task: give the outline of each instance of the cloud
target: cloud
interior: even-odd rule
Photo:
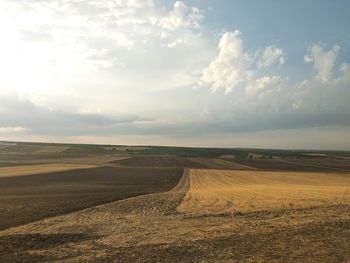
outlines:
[[[170,42],[167,46],[170,48],[173,48],[186,43],[186,42],[181,39],[179,39],[175,41],[171,43]]]
[[[260,73],[254,67],[254,56],[245,52],[238,31],[222,38],[219,44],[219,54],[212,63],[215,69],[224,71],[226,64],[231,71],[230,66],[240,67],[238,61],[245,61],[242,72],[246,71],[247,77],[242,80],[241,84],[242,90],[233,90],[225,95],[218,92],[213,93],[210,89],[198,89],[194,90],[187,87],[175,89],[154,91],[148,94],[141,94],[142,103],[139,105],[140,109],[133,108],[139,104],[126,103],[130,109],[127,113],[111,113],[107,114],[102,110],[95,110],[91,108],[64,109],[58,110],[47,107],[39,106],[32,101],[15,93],[0,93],[0,127],[24,127],[28,129],[21,132],[26,134],[68,136],[91,136],[146,135],[153,136],[157,135],[185,137],[202,136],[213,134],[230,134],[271,130],[335,126],[350,126],[350,103],[350,93],[349,89],[350,77],[350,66],[344,62],[339,68],[333,67],[334,76],[325,83],[318,78],[313,76],[302,81],[293,83],[287,76],[271,75]],[[231,84],[227,78],[227,85]],[[221,75],[212,75],[216,77]]]
[[[281,79],[281,77],[279,76],[263,76],[263,77],[256,79],[256,80],[249,83],[246,88],[246,92],[251,95],[263,90],[270,86],[275,86]]]
[[[213,91],[224,88],[227,99],[218,101],[217,104],[206,107],[207,122],[211,132],[219,131],[229,133],[252,132],[268,130],[336,126],[350,126],[350,103],[350,92],[349,88],[350,78],[350,66],[344,62],[339,68],[335,68],[338,52],[341,47],[335,46],[328,50],[318,44],[314,44],[308,49],[308,53],[305,57],[305,62],[312,63],[316,73],[308,78],[300,81],[291,80],[289,75],[284,76],[275,74],[274,67],[266,71],[265,68],[275,63],[284,64],[284,53],[282,49],[270,46],[261,51],[253,52],[246,52],[239,31],[224,33],[218,45],[218,54],[204,70],[200,80],[201,84]],[[205,131],[205,120],[198,129]]]
[[[171,8],[166,8],[153,1],[127,0],[96,1],[98,0],[78,1],[53,0],[45,1],[35,0],[31,1],[5,0],[0,2],[0,30],[2,37],[0,44],[0,70],[3,76],[0,80],[1,86],[21,93],[29,98],[34,94],[41,97],[41,101],[48,100],[48,95],[67,94],[67,96],[78,95],[83,97],[90,93],[93,99],[102,93],[106,94],[111,89],[119,91],[130,90],[147,90],[175,87],[193,82],[193,78],[188,72],[188,68],[194,68],[197,61],[191,60],[187,54],[191,54],[202,57],[207,44],[198,32],[204,16],[200,9],[187,5],[181,1],[176,1]],[[93,83],[99,86],[99,91],[90,90],[86,92],[86,83],[81,79],[86,79],[88,84]],[[111,95],[118,99],[122,93]],[[47,105],[56,102],[46,101]],[[154,81],[157,73],[158,81]],[[83,103],[85,98],[77,103]]]
[[[66,112],[47,109],[39,106],[27,99],[22,99],[14,94],[0,95],[0,132],[6,133],[13,132],[19,132],[28,134],[55,135],[87,135],[116,134],[122,132],[127,132],[131,124],[136,126],[143,123],[152,122],[152,118],[141,117],[133,115],[117,115],[111,116],[93,113]]]
[[[318,44],[314,44],[308,49],[308,53],[304,56],[304,61],[309,63],[313,63],[313,66],[316,73],[316,78],[320,80],[321,82],[325,82],[329,81],[332,77],[332,74],[335,63],[338,53],[340,49],[340,46],[336,45],[334,45],[332,49],[328,51],[324,51],[324,47],[322,45]]]
[[[228,94],[240,86],[248,88],[249,92],[260,89],[272,78],[274,82],[280,77],[276,76],[263,76],[259,69],[265,68],[277,63],[281,65],[285,62],[283,50],[274,46],[269,46],[263,50],[259,50],[254,53],[246,51],[245,50],[240,31],[236,30],[237,31],[224,33],[219,42],[218,47],[218,55],[212,61],[203,71],[199,86],[210,86],[212,91],[216,91],[221,88],[225,89],[225,94]]]
[[[21,132],[28,131],[28,129],[23,127],[0,127],[0,133],[17,133]]]
[[[229,93],[240,84],[246,82],[251,77],[251,73],[249,70],[249,66],[251,65],[252,61],[250,54],[244,52],[243,42],[240,37],[241,33],[237,30],[233,32],[227,32],[223,35],[218,44],[218,56],[210,63],[208,67],[203,70],[203,73],[201,78],[200,85],[209,85],[212,91],[216,91],[221,88],[225,88],[225,93]]]
[[[152,0],[126,0],[128,1],[123,1],[125,2],[127,6],[136,8],[153,7],[154,7],[154,1]]]
[[[349,125],[350,72],[348,63],[337,64],[340,47],[335,45],[331,50],[319,43],[310,46],[304,58],[306,67],[313,67],[314,74],[301,80],[292,77],[294,65],[288,65],[287,49],[269,43],[265,46],[254,49],[248,48],[239,30],[226,32],[214,43],[211,27],[202,22],[205,18],[202,10],[179,0],[167,7],[161,6],[160,1],[146,0],[77,1],[55,0],[2,0],[0,4],[0,30],[2,37],[0,44],[0,126],[4,131],[21,127],[26,129],[13,134],[26,134],[42,136],[118,136],[127,134],[131,136],[167,136],[195,138],[200,135],[225,135],[272,130],[332,126],[337,127]],[[1,93],[6,89],[14,92],[9,95]],[[194,90],[193,86],[203,87]]]
[[[328,73],[320,77],[319,71],[315,76],[311,76],[307,79],[293,82],[286,76],[264,76],[246,87],[247,97],[242,97],[236,109],[230,109],[234,112],[242,112],[238,115],[242,116],[243,112],[248,115],[246,123],[257,129],[287,129],[313,127],[342,126],[350,126],[350,116],[346,113],[350,112],[350,92],[349,88],[350,78],[350,70],[345,62],[338,68],[334,67],[337,57],[337,51],[340,47],[335,47],[329,50],[318,50],[319,56],[323,58],[328,57],[324,62],[328,65],[332,64],[332,67],[327,66],[329,72],[334,72],[334,74]],[[319,67],[319,57],[315,56],[313,61],[315,69]],[[309,50],[317,50],[314,44]],[[330,59],[333,63],[328,63]]]
[[[193,7],[191,8],[189,7],[181,1],[176,1],[174,4],[172,12],[171,10],[168,15],[163,17],[159,19],[159,25],[163,28],[167,30],[172,31],[178,28],[183,27],[190,27],[197,28],[200,26],[200,22],[204,17],[201,11],[197,8]]]
[[[259,52],[261,53],[258,58],[257,65],[258,69],[260,69],[268,67],[274,64],[278,64],[283,65],[285,62],[284,53],[283,49],[278,48],[274,46],[270,46]]]

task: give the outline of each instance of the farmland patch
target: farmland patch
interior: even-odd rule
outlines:
[[[177,184],[182,174],[183,169],[174,169],[164,168],[160,169],[100,167],[100,168],[83,169],[27,176],[0,178],[0,229],[1,229],[26,223],[51,216],[62,214],[108,202],[149,193],[165,191],[169,190]]]
[[[25,165],[19,166],[1,167],[0,170],[0,178],[3,177],[23,176],[26,175],[40,174],[52,172],[66,171],[80,169],[92,168],[96,166],[92,165],[84,164],[41,164],[39,165]]]
[[[190,187],[183,201],[179,206],[177,210],[185,213],[208,214],[261,211],[266,210],[291,209],[322,206],[329,205],[350,204],[350,174],[283,172],[251,171],[203,170],[190,170]]]
[[[241,169],[239,170],[255,169],[245,165],[217,158],[191,157],[162,156],[135,156],[127,159],[119,160],[111,162],[120,166],[141,167],[168,167],[191,168],[224,169]]]

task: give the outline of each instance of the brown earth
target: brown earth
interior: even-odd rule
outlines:
[[[96,168],[67,171],[34,175],[0,178],[0,229],[4,229],[8,227],[23,224],[51,216],[62,214],[82,209],[100,204],[143,194],[166,191],[172,188],[178,181],[182,173],[182,169],[162,168],[163,169],[101,167]]]
[[[171,167],[188,168],[227,169],[234,169],[245,170],[247,169],[254,170],[255,168],[250,167],[230,161],[225,160],[218,158],[189,157],[163,156],[136,156],[125,159],[111,162],[111,163],[122,166],[139,167]]]

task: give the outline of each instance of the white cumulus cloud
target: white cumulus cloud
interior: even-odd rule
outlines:
[[[269,46],[262,51],[259,53],[261,53],[258,59],[257,63],[257,67],[259,68],[263,68],[268,67],[274,64],[278,64],[283,65],[285,62],[284,53],[283,49],[275,47],[276,46]]]
[[[226,93],[230,92],[240,84],[245,82],[249,79],[251,74],[249,70],[249,67],[252,61],[251,57],[248,53],[244,52],[243,42],[240,36],[242,34],[237,30],[233,32],[226,32],[222,37],[218,45],[218,56],[211,62],[207,68],[205,68],[202,75],[200,84],[210,85],[212,90],[215,91],[221,88],[224,88]]]
[[[192,7],[192,8],[188,6],[181,1],[176,1],[174,4],[173,10],[169,12],[169,14],[159,19],[159,22],[160,26],[167,30],[174,30],[180,27],[192,27],[197,28],[200,26],[200,22],[204,17],[200,10],[198,8]]]
[[[309,49],[307,54],[303,57],[305,62],[313,63],[313,66],[316,73],[316,78],[322,82],[325,82],[329,81],[332,77],[333,70],[338,53],[340,49],[340,46],[336,45],[334,45],[332,49],[327,51],[325,51],[323,46],[319,44],[313,44]]]
[[[249,93],[261,89],[268,84],[266,82],[275,82],[280,78],[277,76],[260,76],[258,69],[260,68],[267,67],[275,63],[284,64],[284,55],[283,50],[274,46],[270,46],[262,51],[258,51],[254,53],[245,50],[240,31],[237,30],[233,32],[226,32],[221,38],[218,45],[218,55],[204,70],[199,85],[205,85],[210,86],[211,90],[215,91],[221,88],[224,88],[226,95],[241,85],[249,90]],[[257,59],[257,66],[253,62]]]
[[[262,91],[267,88],[276,85],[280,80],[281,82],[281,77],[279,76],[263,76],[249,83],[246,89],[247,94],[248,94],[252,95],[257,93],[260,91]]]

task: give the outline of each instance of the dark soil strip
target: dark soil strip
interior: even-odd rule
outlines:
[[[159,192],[167,191],[174,187],[178,182],[182,175],[183,169],[178,168],[130,168],[102,167],[97,168],[67,171],[20,177],[0,178],[0,230],[10,227],[24,224],[48,217],[59,215],[109,202],[145,194]]]

